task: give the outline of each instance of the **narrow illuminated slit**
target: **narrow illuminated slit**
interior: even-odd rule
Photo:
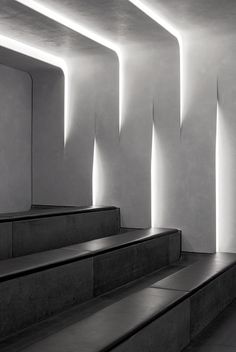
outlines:
[[[118,57],[119,59],[119,133],[121,132],[123,120],[122,118],[123,116],[123,88],[124,90],[123,83],[124,83],[123,80],[123,59],[121,54],[119,53]]]
[[[94,146],[93,159],[93,163],[92,180],[92,190],[93,206],[98,205],[98,196],[99,178],[98,161],[98,155],[97,142],[95,137],[94,142]]]
[[[64,75],[64,147],[65,147],[69,137],[69,132],[70,128],[69,123],[70,125],[69,116],[69,74],[67,65],[65,64],[63,69]]]
[[[180,65],[180,128],[182,127],[184,118],[184,109],[183,111],[184,103],[184,86],[185,82],[184,71],[184,63],[183,46],[183,42],[182,37],[178,36],[179,49]]]
[[[153,121],[152,136],[152,141],[151,160],[151,226],[156,228],[157,224],[157,146],[156,137],[157,139],[156,132],[156,131],[154,123]]]
[[[216,190],[216,240],[216,252],[220,252],[220,228],[221,230],[220,221],[221,217],[220,204],[220,157],[220,136],[219,115],[219,104],[217,100],[217,104],[216,125],[216,137],[215,158],[215,176],[216,174],[215,180],[216,186],[215,184]]]

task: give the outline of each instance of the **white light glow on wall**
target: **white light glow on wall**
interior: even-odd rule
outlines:
[[[120,63],[120,50],[118,46],[113,43],[113,42],[98,34],[94,31],[85,27],[65,16],[61,13],[49,6],[46,6],[40,3],[40,1],[30,0],[15,0],[18,2],[45,16],[78,33],[116,52]],[[68,69],[66,66],[64,70],[65,80],[65,102],[64,100],[65,108],[64,131],[64,144],[65,146],[68,139],[69,131],[69,86]],[[121,117],[121,100],[119,104],[120,106],[120,110],[119,114]],[[120,71],[120,83],[122,77],[121,68]],[[122,92],[120,87],[120,97],[122,97]]]
[[[157,227],[157,221],[156,223],[157,217],[157,175],[157,144],[156,137],[157,139],[156,131],[154,123],[153,122],[152,136],[152,140],[151,159],[151,226],[153,227]]]
[[[128,0],[134,5],[160,25],[176,38],[178,40],[180,55],[180,127],[181,127],[183,120],[183,97],[184,73],[183,52],[183,42],[182,37],[179,32],[164,16],[159,13],[154,9],[149,6],[151,5],[146,5],[143,1],[137,0]]]
[[[68,93],[68,71],[66,63],[63,59],[34,47],[30,45],[20,42],[17,40],[1,35],[0,36],[0,44],[1,46],[17,52],[22,54],[50,64],[59,68],[63,71],[64,75],[64,119],[65,123],[64,132],[64,144],[66,141],[67,131],[68,111],[68,107],[67,103],[69,91]]]
[[[220,167],[219,158],[219,151],[220,153],[219,146],[219,136],[220,138],[219,131],[219,104],[217,100],[217,108],[216,127],[216,138],[215,157],[215,169],[216,181],[215,179],[216,185],[216,231],[216,251],[219,252],[219,241],[220,221],[220,214],[219,203],[220,199],[219,194],[219,185],[220,187],[219,178]]]
[[[98,203],[99,185],[99,167],[98,152],[97,141],[95,137],[94,142],[94,146],[93,161],[92,180],[92,186],[93,204],[94,206],[99,205]]]
[[[123,68],[124,61],[123,56],[120,52],[118,56],[119,60],[119,133],[120,133],[122,128],[123,122],[123,112],[124,114],[123,107],[123,103],[124,85],[124,66]]]
[[[216,198],[216,252],[222,251],[222,246],[224,249],[225,242],[227,242],[227,238],[224,237],[226,232],[228,235],[232,230],[230,223],[230,218],[232,215],[232,211],[233,207],[232,202],[232,193],[233,195],[232,187],[233,181],[232,174],[229,170],[229,165],[232,166],[232,155],[229,146],[229,136],[224,121],[222,112],[218,100],[217,103],[216,130],[215,164],[215,182],[216,192],[215,190]]]

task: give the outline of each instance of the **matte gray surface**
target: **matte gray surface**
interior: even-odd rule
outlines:
[[[99,253],[103,252],[128,245],[134,244],[155,238],[166,237],[173,237],[179,238],[178,230],[172,229],[151,228],[147,229],[121,229],[117,235],[113,236],[109,236],[91,241],[82,243],[77,245],[76,244],[71,246],[66,247],[66,249],[77,250],[77,248],[86,250],[91,251],[94,253],[98,252]],[[178,250],[180,255],[181,247],[176,247],[174,242],[169,242],[169,250],[171,249]]]
[[[236,296],[236,266],[227,271],[198,291],[194,295],[190,297],[191,311],[191,323],[190,328],[191,338],[195,337],[198,333],[202,331],[211,321],[231,303]]]
[[[140,244],[130,246],[114,251],[99,255],[94,258],[94,291],[96,296],[120,286],[147,274],[164,266],[168,265],[169,261],[168,252],[168,236],[161,237],[147,241]]]
[[[3,281],[10,280],[16,277],[22,277],[33,272],[39,272],[52,267],[56,267],[65,264],[69,262],[78,261],[85,256],[87,252],[83,250],[71,251],[70,252],[62,248],[33,254],[15,258],[11,258],[10,260],[4,260],[0,261],[0,282]]]
[[[18,256],[51,249],[58,248],[80,242],[87,241],[100,237],[109,236],[118,233],[120,224],[119,215],[119,209],[77,214],[70,215],[70,214],[52,217],[19,221],[13,223],[13,256]]]
[[[153,286],[161,288],[181,290],[191,292],[199,288],[209,280],[216,276],[220,274],[231,266],[235,265],[236,261],[235,254],[233,257],[229,255],[229,262],[221,261],[217,260],[217,255],[213,255],[212,257],[201,261],[200,263],[196,263],[172,275],[167,278],[160,281],[153,285]]]
[[[211,282],[201,289],[196,292],[195,294],[190,297],[191,306],[190,333],[191,338],[193,338],[199,333],[219,314],[221,310],[220,300],[221,298],[219,294],[219,289],[218,289],[220,278]]]
[[[151,283],[168,275],[172,272],[181,270],[184,265],[192,265],[193,262],[201,261],[207,257],[211,259],[212,255],[187,254],[185,260],[176,265],[155,273],[151,276],[142,279],[120,289],[103,296],[103,303],[100,298],[83,306],[77,307],[73,310],[61,314],[48,321],[46,321],[25,331],[14,337],[10,337],[7,341],[1,343],[1,350],[15,352],[21,350],[40,351],[46,348],[60,348],[65,349],[65,345],[73,351],[77,351],[78,347],[77,343],[80,339],[79,332],[82,325],[87,324],[87,320],[93,321],[93,317],[101,316],[102,309],[105,307],[112,307],[114,302],[117,305],[125,300],[121,299],[127,297],[125,306],[117,309],[118,319],[109,318],[110,321],[118,327],[115,332],[117,333],[119,328],[119,323],[121,320],[123,329],[125,319],[118,313],[129,310],[134,303],[137,308],[136,314],[128,314],[128,319],[133,325],[135,320],[144,316],[145,309],[149,309],[153,298],[149,297],[142,289],[149,286]],[[179,323],[186,320],[182,313],[183,309],[177,315],[179,320],[175,321],[175,316],[172,316],[175,322],[173,327],[167,323],[168,327],[164,329],[166,321],[161,317],[157,320],[146,327],[142,326],[144,330],[139,332],[133,331],[134,336],[127,340],[128,344],[123,348],[134,348],[138,351],[139,345],[146,348],[155,348],[155,343],[160,348],[168,348],[170,340],[171,342],[170,350],[173,346],[177,349],[189,334],[189,325],[186,333],[182,331],[176,336],[172,336],[172,330],[177,329],[179,333],[183,324]],[[214,292],[220,297],[220,305],[225,305],[233,297],[230,295],[235,293],[232,282],[235,284],[235,268],[233,267],[221,275],[220,286],[216,287]],[[184,297],[186,293],[173,290],[154,289],[155,291],[148,289],[149,293],[158,295],[160,300],[159,312],[161,312],[167,301],[171,304]],[[217,337],[216,345],[223,344],[227,341],[230,346],[234,346],[235,335],[234,332],[235,323],[232,327],[225,322],[220,334],[216,333],[214,339],[206,342],[211,345]],[[207,298],[205,294],[195,303],[203,303],[200,309],[206,318],[209,308],[209,318],[214,307],[209,299],[212,294],[212,290]],[[82,334],[89,339],[89,344],[93,344],[91,340],[99,337],[91,334],[91,328],[89,334]],[[105,343],[109,342],[110,335],[105,327],[105,338],[101,338]],[[160,329],[160,335],[156,333],[159,319],[162,323]],[[98,324],[100,333],[105,325]],[[205,337],[201,341],[208,340],[209,336]],[[228,254],[223,254],[224,261]],[[156,310],[151,310],[156,315]],[[93,331],[99,331],[95,327]],[[82,339],[82,343],[88,343]],[[124,337],[129,338],[124,333]],[[138,294],[133,295],[134,291]],[[224,317],[224,323],[227,316]],[[151,337],[147,339],[150,333]],[[151,330],[147,329],[151,326]]]
[[[182,241],[181,237],[181,233],[177,233],[169,236],[169,251],[168,249],[169,256],[169,263],[171,263],[171,264],[178,261],[180,258],[182,248],[181,247]]]
[[[134,335],[129,339],[116,348],[111,351],[118,352],[142,352],[146,351],[151,352],[180,352],[189,342],[189,331],[190,309],[189,300],[187,299],[169,312],[165,314],[165,315],[154,321],[139,332]]]
[[[0,226],[0,260],[10,258],[12,255],[12,223],[10,222],[8,223],[1,223]]]
[[[0,294],[1,298],[0,305],[0,334],[1,338],[25,327],[29,325],[37,322],[76,304],[80,303],[92,297],[93,293],[93,277],[92,260],[88,259],[83,261],[69,264],[16,279],[0,284]]]
[[[171,303],[176,303],[182,297],[182,293],[172,292],[167,292],[160,290],[147,288],[120,301],[79,322],[72,325],[24,350],[28,352],[44,351],[57,352],[65,351],[70,352],[80,350],[84,352],[101,351],[105,348],[111,348],[114,343],[117,343],[127,335],[127,337],[141,327],[145,323],[159,315]],[[184,312],[181,326],[183,327],[188,320],[188,305],[183,304]],[[170,320],[178,315],[174,314],[169,316]],[[167,326],[172,324],[169,320],[165,325]],[[185,340],[185,334],[181,339]]]
[[[1,125],[0,134],[0,148],[1,152],[0,157],[1,180],[0,187],[0,212],[16,211],[29,209],[31,205],[31,105],[32,83],[30,76],[25,72],[19,71],[6,66],[0,65],[0,102],[1,114],[0,121]],[[2,63],[0,59],[0,64]]]

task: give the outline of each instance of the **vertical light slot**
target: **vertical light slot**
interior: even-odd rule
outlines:
[[[96,137],[94,140],[94,145],[93,162],[92,181],[92,190],[93,204],[94,206],[98,205],[98,201],[99,183],[99,174],[98,155],[98,151]]]
[[[221,202],[223,202],[223,199],[221,199],[221,179],[222,177],[221,172],[222,168],[221,163],[221,147],[222,141],[220,133],[220,113],[219,104],[217,100],[217,104],[216,125],[216,137],[215,158],[215,175],[216,197],[216,252],[220,252],[220,235],[222,227],[221,225],[222,217],[221,206]]]
[[[153,227],[157,227],[157,177],[157,140],[156,129],[153,121],[152,136],[152,141],[151,160],[151,226]]]
[[[183,111],[184,104],[184,100],[185,82],[184,63],[184,58],[183,51],[184,53],[183,45],[183,41],[181,36],[178,37],[179,48],[180,66],[180,128],[182,127],[184,118],[184,109]]]
[[[124,85],[124,72],[123,61],[123,57],[120,52],[118,56],[119,62],[119,133],[121,133],[122,126],[123,122],[123,103]]]
[[[68,140],[70,127],[70,123],[69,106],[69,96],[70,98],[69,91],[69,72],[68,68],[66,64],[65,63],[63,68],[64,76],[64,147],[65,147]]]

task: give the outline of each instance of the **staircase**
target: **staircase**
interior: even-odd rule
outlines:
[[[192,254],[181,256],[181,232],[175,229],[119,229],[119,209],[111,207],[101,208],[78,208],[48,209],[37,207],[28,214],[19,214],[15,217],[5,216],[1,224],[12,222],[12,256],[0,261],[0,351],[47,352],[93,352],[110,351],[119,352],[180,351],[236,297],[236,255],[230,254],[196,255]],[[61,239],[62,246],[58,248],[56,237],[57,222],[69,227]],[[22,249],[16,234],[27,240]],[[42,230],[43,245],[40,244],[40,228],[46,230],[50,241]],[[83,230],[90,229],[86,240]],[[33,230],[24,232],[23,228]],[[47,228],[47,223],[54,224]],[[33,239],[37,239],[35,245]]]

